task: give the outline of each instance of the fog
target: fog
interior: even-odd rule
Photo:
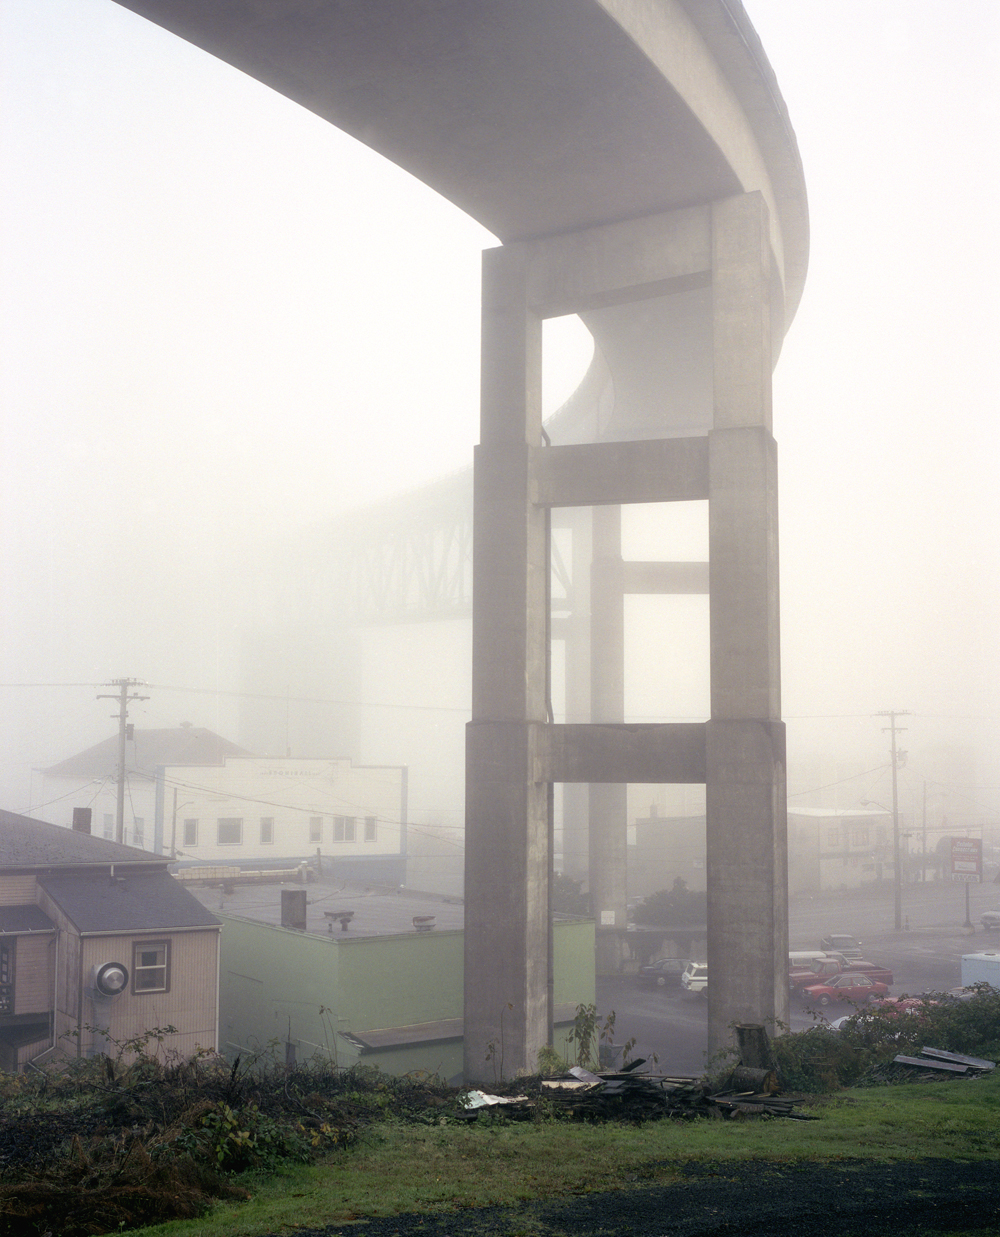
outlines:
[[[496,240],[438,196],[298,106],[105,0],[6,0],[2,38],[3,118],[3,581],[0,804],[15,812],[37,807],[31,772],[107,737],[116,727],[96,685],[131,675],[151,685],[129,716],[141,728],[193,722],[255,749],[409,764],[416,821],[452,847],[461,823],[461,728],[468,705],[467,627],[380,628],[359,639],[352,699],[316,618],[334,518],[468,467],[478,432],[479,254]],[[889,794],[884,710],[905,710],[904,809],[929,782],[935,813],[969,827],[997,822],[1000,799],[997,621],[1000,614],[997,381],[1000,185],[1000,8],[991,0],[952,5],[908,0],[745,0],[790,110],[809,188],[812,245],[804,298],[775,372],[775,435],[779,447],[783,688],[793,803],[850,805]],[[629,604],[627,711],[646,720],[705,715],[704,599],[683,598],[667,613],[659,600]],[[588,335],[571,319],[551,324],[546,339],[546,408],[555,410],[580,379],[591,355]],[[698,557],[703,513],[676,512],[670,557]],[[626,552],[644,558],[664,534],[639,512],[626,523]],[[288,564],[306,563],[316,590],[289,616]],[[264,655],[278,607],[283,657]],[[326,751],[340,737],[356,750]]]

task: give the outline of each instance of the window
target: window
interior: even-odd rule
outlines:
[[[6,941],[0,941],[0,1014],[14,1014],[14,950],[17,938]]]
[[[219,845],[238,845],[242,843],[242,828],[243,822],[242,818],[219,818],[217,822],[217,840]]]
[[[263,844],[273,844],[274,818],[270,817],[260,818],[260,842]]]
[[[870,839],[869,830],[867,826],[857,826],[852,829],[851,840],[853,846],[860,847],[868,847]]]
[[[311,817],[309,824],[309,838],[310,842],[320,842],[322,839],[322,817]]]
[[[839,846],[840,832],[838,828],[830,828],[827,832],[827,842],[830,847],[835,847]]]
[[[198,819],[185,819],[183,822],[183,840],[182,845],[186,847],[198,846]]]
[[[143,847],[144,843],[144,818],[135,817],[133,821],[133,844],[137,847]]]
[[[365,818],[364,839],[367,842],[373,842],[377,840],[377,818],[373,816],[369,816]]]
[[[356,818],[352,817],[341,817],[339,816],[334,818],[334,842],[355,842]]]
[[[169,990],[169,942],[165,941],[134,942],[132,983],[134,992],[165,992]]]
[[[113,814],[106,812],[103,816],[103,823],[104,837],[107,839],[113,839],[114,835],[115,818]]]

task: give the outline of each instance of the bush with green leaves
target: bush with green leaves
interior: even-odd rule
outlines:
[[[651,926],[686,926],[705,923],[707,915],[707,893],[689,889],[685,879],[677,877],[670,889],[660,890],[648,896],[634,908],[635,923]]]
[[[915,999],[919,1003],[902,1007],[889,1003],[864,1008],[849,1016],[837,1031],[822,1023],[802,1032],[778,1034],[771,1043],[783,1084],[787,1089],[808,1093],[830,1092],[844,1086],[884,1085],[888,1077],[882,1068],[897,1055],[916,1055],[926,1046],[1000,1062],[1000,990],[977,984],[974,996],[962,999],[946,993],[929,993]],[[909,1080],[901,1073],[900,1081]]]

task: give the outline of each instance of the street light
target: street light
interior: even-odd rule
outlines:
[[[896,931],[900,931],[902,927],[902,890],[900,852],[900,834],[896,795],[894,793],[892,810],[877,801],[865,800],[861,801],[861,806],[867,807],[874,806],[891,813],[893,824],[893,857],[894,887],[894,919]]]
[[[179,805],[177,802],[177,788],[175,787],[173,793],[172,825],[171,830],[171,860],[176,859],[176,834],[177,814],[180,808],[192,805],[195,801],[187,801]]]

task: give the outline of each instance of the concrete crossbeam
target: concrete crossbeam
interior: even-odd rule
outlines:
[[[709,563],[696,562],[624,561],[622,576],[622,586],[624,594],[643,595],[709,594],[710,590]]]
[[[594,724],[557,724],[538,727],[535,775],[539,780],[558,782],[619,783],[704,783],[706,779],[705,723]]]
[[[709,481],[708,445],[705,437],[684,438],[553,446],[539,449],[534,462],[537,488],[536,502],[545,506],[583,506],[646,502],[692,501],[707,498]]]

